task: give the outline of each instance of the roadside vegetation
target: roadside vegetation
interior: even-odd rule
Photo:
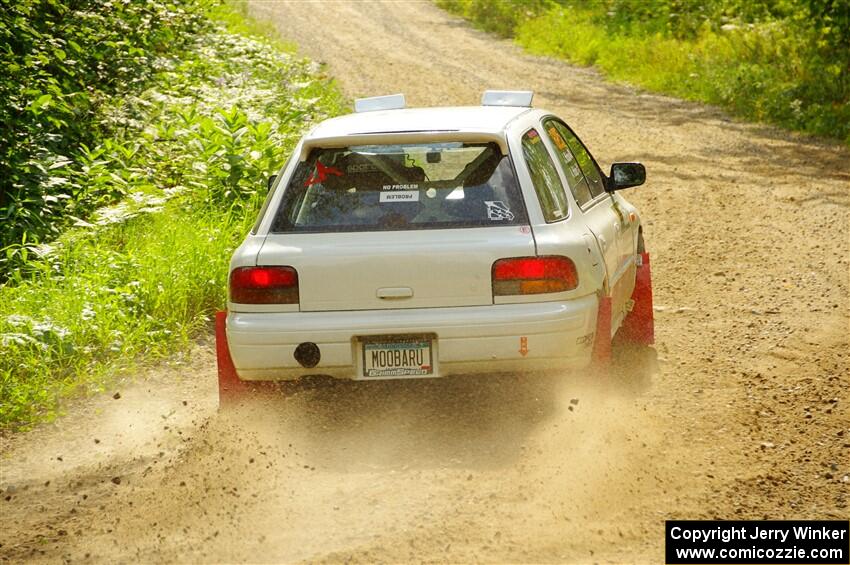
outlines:
[[[266,191],[266,184],[308,124],[339,112],[343,101],[315,64],[296,58],[291,50],[257,34],[251,23],[231,7],[194,2],[88,0],[76,12],[53,0],[31,0],[3,13],[0,31],[9,44],[1,64],[16,60],[33,68],[16,67],[2,76],[4,123],[11,123],[12,140],[5,140],[0,155],[0,249],[0,429],[16,428],[53,416],[62,396],[99,387],[143,354],[146,360],[187,348],[193,336],[206,329],[212,312],[224,306],[228,255],[249,229]]]
[[[743,118],[774,123],[793,130],[835,138],[850,144],[850,0],[835,0],[639,0],[436,0],[438,5],[471,21],[478,27],[515,40],[532,53],[563,58],[580,65],[595,66],[611,79],[628,82],[649,90],[718,105]]]
[[[24,0],[6,5],[0,13],[0,118],[3,124],[0,151],[0,277],[7,277],[17,264],[26,263],[29,245],[58,236],[62,229],[98,207],[124,197],[138,181],[128,173],[111,178],[98,178],[85,171],[91,164],[102,169],[105,163],[125,157],[112,141],[121,138],[129,117],[120,111],[126,95],[142,93],[164,62],[156,58],[185,49],[205,23],[200,5],[171,6],[165,2],[123,2],[92,0],[74,4],[49,0]]]

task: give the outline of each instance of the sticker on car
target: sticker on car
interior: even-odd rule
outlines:
[[[503,201],[484,201],[487,208],[487,214],[489,219],[495,221],[505,220],[509,221],[514,219],[514,215]]]
[[[419,202],[419,192],[415,190],[410,191],[394,191],[382,192],[380,193],[379,202],[385,203],[386,202]]]

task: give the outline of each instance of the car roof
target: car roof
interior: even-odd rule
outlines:
[[[527,107],[505,106],[469,106],[467,107],[448,107],[399,109],[354,113],[326,120],[317,125],[308,135],[307,139],[332,138],[362,134],[425,132],[472,132],[496,135],[501,134],[510,122],[519,116],[531,110]]]

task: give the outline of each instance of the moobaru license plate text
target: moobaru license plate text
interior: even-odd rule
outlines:
[[[365,342],[363,350],[364,373],[366,377],[407,376],[416,376],[432,374],[431,345],[430,340],[416,340],[414,341],[384,342]]]

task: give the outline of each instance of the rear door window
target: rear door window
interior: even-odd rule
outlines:
[[[512,164],[495,143],[436,142],[438,143],[378,145],[313,150],[307,160],[299,164],[285,191],[272,227],[272,232],[314,232],[428,229],[528,224],[527,217]]]
[[[593,199],[587,180],[581,170],[578,162],[565,140],[570,136],[569,130],[561,123],[553,119],[549,119],[544,122],[546,132],[556,149],[555,153],[563,170],[569,186],[577,202],[581,206]]]
[[[594,198],[605,192],[604,182],[600,173],[592,157],[585,147],[578,138],[568,127],[562,125],[561,131],[563,136],[572,152],[576,158],[581,169],[588,183],[591,194]]]
[[[568,207],[567,200],[563,185],[555,167],[553,160],[541,138],[535,129],[531,129],[524,134],[522,140],[523,155],[536,193],[542,209],[545,221],[552,222],[565,218],[568,214]]]

